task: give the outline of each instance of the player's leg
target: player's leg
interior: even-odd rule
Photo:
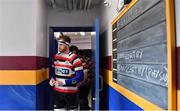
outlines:
[[[59,92],[54,91],[54,111],[61,111],[66,110],[67,103],[66,102],[64,98],[64,94]]]
[[[78,98],[78,93],[71,93],[66,96],[67,108],[69,110],[78,110],[79,99]]]

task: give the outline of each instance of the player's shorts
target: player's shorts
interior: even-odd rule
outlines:
[[[78,101],[79,103],[78,97],[78,93],[63,93],[55,91],[54,92],[54,109],[68,109],[66,110],[74,109],[78,109]]]

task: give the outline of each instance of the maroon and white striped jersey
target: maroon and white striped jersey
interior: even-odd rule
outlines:
[[[54,55],[54,61],[53,59],[55,70],[55,77],[56,81],[64,81],[65,85],[61,86],[55,86],[54,89],[55,90],[59,92],[71,93],[79,91],[78,90],[76,86],[76,85],[80,80],[78,79],[82,79],[80,77],[76,77],[77,75],[76,71],[77,72],[79,73],[80,71],[83,72],[83,70],[82,63],[80,59],[77,55],[70,52],[69,54],[59,53]]]

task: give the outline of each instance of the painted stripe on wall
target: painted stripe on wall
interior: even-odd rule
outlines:
[[[177,109],[180,110],[180,47],[177,47]]]
[[[48,58],[44,57],[34,56],[0,56],[0,70],[35,70],[40,69],[45,67],[46,69],[48,66]]]
[[[33,70],[0,70],[0,85],[36,85],[45,80],[48,79],[49,75],[48,76],[49,72],[49,68],[45,68],[47,69]]]
[[[103,110],[108,110],[106,109],[111,110],[142,110],[142,109],[127,98],[121,94],[113,88],[107,84],[105,83],[103,86],[103,92],[100,93],[101,98],[100,103],[100,108]],[[104,98],[105,97],[107,98]]]
[[[52,98],[52,93],[51,95],[52,89],[53,88],[49,85],[49,81],[47,80],[44,81],[40,83],[41,84],[36,85],[36,109],[39,110],[46,110],[50,109],[51,106],[50,103],[52,100],[49,98]]]
[[[19,86],[13,85],[14,86],[7,85],[3,85],[5,86],[0,86],[0,110],[32,110],[36,109],[36,86],[30,86],[32,85],[25,86],[21,85],[23,86]]]
[[[123,87],[117,84],[112,81],[113,80],[112,77],[112,71],[108,70],[104,70],[103,77],[104,77],[104,81],[110,86],[120,93],[121,94],[127,98],[131,101],[138,105],[140,107],[145,110],[164,110],[162,109],[156,105],[148,101],[134,93]]]
[[[180,67],[180,47],[177,47],[177,90],[178,88],[177,93],[177,106],[179,110],[180,108],[180,69],[179,71]],[[101,58],[101,61],[102,61],[103,61],[103,65],[102,63],[101,67],[103,69],[110,70],[111,69],[112,71],[112,68],[110,64],[111,64],[111,60],[112,60],[111,56],[107,56],[103,58]],[[111,80],[107,79],[109,80],[106,80],[106,84],[107,83]],[[104,64],[104,63],[108,63],[110,65]],[[100,62],[101,64],[102,62]],[[109,84],[110,86],[110,83]]]
[[[180,110],[180,90],[177,90],[177,110]]]
[[[180,47],[177,47],[177,83],[178,81],[177,86],[178,90],[180,90]]]
[[[43,110],[44,109],[48,109],[49,105],[49,99],[48,101],[49,96],[48,89],[49,87],[47,78],[49,77],[48,58],[44,57],[32,56],[0,56],[0,99],[0,109],[9,110],[34,110],[39,109]]]
[[[112,79],[113,81],[112,77],[112,65],[104,65],[105,66],[101,65],[104,66],[100,68],[107,69],[103,71],[105,75],[103,75],[105,83],[107,84],[116,90],[121,94],[128,98],[130,100],[134,102],[136,103],[134,104],[136,104],[143,109],[144,109],[148,110],[146,109],[154,110],[152,109],[158,110],[162,110],[161,108],[154,104],[148,101],[132,92],[113,82]],[[112,60],[112,56],[106,56],[106,58],[105,56],[103,60],[105,64],[106,63],[111,63],[109,64],[113,63],[111,62]],[[110,68],[111,70],[109,70]]]
[[[37,85],[0,85],[0,110],[47,110],[49,107],[50,93],[50,87],[48,83],[48,80],[46,80],[41,83]]]
[[[176,17],[175,15],[176,19],[176,39],[177,53],[177,110],[180,110],[180,14],[178,10],[180,10],[179,4],[180,6],[180,0],[175,0],[175,11]]]

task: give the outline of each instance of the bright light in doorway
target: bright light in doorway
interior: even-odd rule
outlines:
[[[81,32],[79,33],[83,36],[85,36],[85,32]]]
[[[78,35],[77,31],[76,33],[75,31],[75,35]]]
[[[91,32],[92,37],[93,36],[96,35],[96,32]]]
[[[107,6],[111,6],[112,2],[111,0],[104,0],[104,5]]]
[[[59,32],[54,32],[55,39],[56,38],[60,38],[58,37],[62,34]]]

